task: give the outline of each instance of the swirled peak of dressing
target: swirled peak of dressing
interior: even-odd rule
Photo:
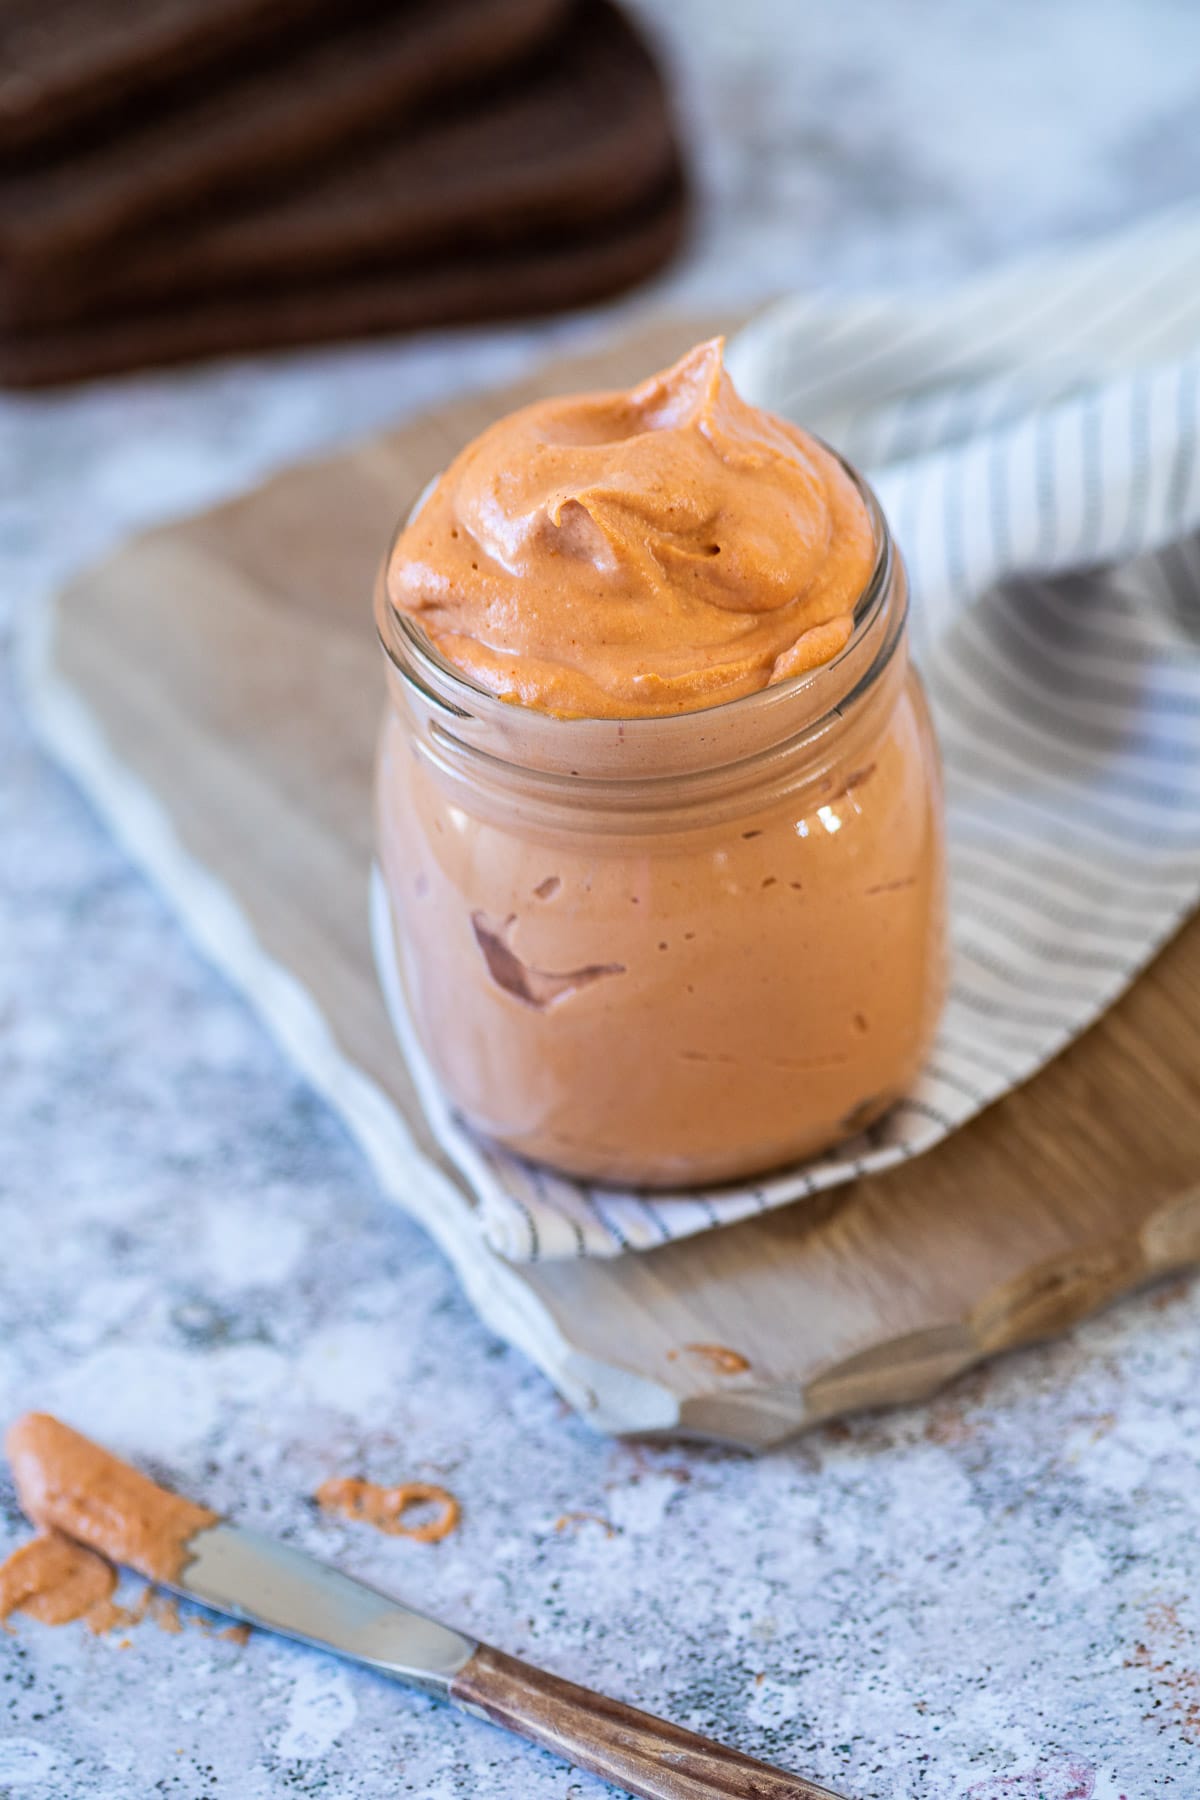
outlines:
[[[454,460],[396,543],[387,575],[391,603],[417,618],[439,652],[480,686],[506,700],[560,716],[633,717],[688,712],[752,693],[829,661],[845,644],[876,557],[872,526],[862,495],[836,458],[802,430],[740,399],[723,365],[723,340],[716,337],[633,389],[543,400],[496,422]]]

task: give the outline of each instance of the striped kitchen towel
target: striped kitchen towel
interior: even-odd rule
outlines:
[[[952,989],[939,1037],[918,1085],[878,1126],[825,1158],[740,1187],[670,1196],[599,1189],[534,1168],[471,1137],[447,1107],[415,1046],[386,957],[390,933],[376,931],[386,991],[436,1134],[479,1198],[479,1222],[492,1248],[509,1259],[620,1254],[740,1220],[923,1151],[1041,1067],[1113,1002],[1200,899],[1200,212],[1191,209],[1073,253],[1054,254],[933,299],[789,299],[763,314],[730,346],[729,369],[743,394],[814,429],[870,474],[910,568],[915,653],[926,679],[946,761],[953,948]]]

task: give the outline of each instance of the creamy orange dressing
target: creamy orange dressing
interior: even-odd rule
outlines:
[[[29,1518],[44,1530],[61,1532],[113,1562],[128,1565],[153,1580],[174,1581],[188,1561],[188,1541],[195,1533],[218,1522],[218,1515],[186,1498],[171,1493],[48,1414],[27,1413],[8,1430],[5,1446],[21,1506]]]
[[[717,337],[633,389],[544,400],[499,420],[453,461],[394,548],[387,581],[392,604],[416,616],[439,652],[490,693],[560,716],[629,717],[687,712],[746,695],[824,663],[845,646],[876,555],[871,525],[861,494],[836,457],[802,430],[742,401],[723,367],[723,341]]]
[[[317,1491],[316,1498],[322,1510],[337,1512],[348,1518],[365,1522],[386,1534],[408,1537],[421,1542],[440,1542],[458,1527],[461,1517],[461,1507],[456,1497],[440,1485],[416,1481],[388,1487],[355,1477],[327,1479]],[[415,1523],[405,1523],[406,1514],[428,1506],[436,1508],[432,1516]]]
[[[111,1598],[116,1586],[116,1571],[104,1558],[55,1531],[40,1534],[14,1550],[0,1567],[0,1623],[18,1610],[47,1625],[60,1625],[84,1618],[94,1630],[104,1631],[117,1619]]]
[[[377,835],[400,976],[420,1043],[455,1107],[478,1132],[527,1157],[588,1179],[664,1189],[727,1181],[803,1159],[869,1128],[914,1080],[933,1035],[945,987],[944,847],[939,759],[921,687],[907,660],[905,571],[865,487],[805,432],[743,402],[732,387],[716,339],[632,390],[543,401],[496,423],[452,463],[395,544],[376,598],[391,687],[377,765]]]
[[[118,1578],[114,1561],[125,1562],[158,1580],[173,1580],[185,1566],[192,1533],[217,1522],[217,1514],[160,1488],[48,1414],[27,1414],[10,1428],[5,1441],[23,1509],[43,1529],[0,1564],[0,1625],[18,1610],[46,1625],[61,1625],[82,1619],[94,1634],[133,1627],[148,1616],[162,1631],[177,1635],[183,1628],[176,1599],[147,1586],[134,1607],[120,1606],[113,1598]],[[193,1615],[188,1622],[223,1640],[245,1644],[250,1627],[238,1625],[215,1630],[203,1616]],[[86,1535],[91,1546],[75,1540]]]

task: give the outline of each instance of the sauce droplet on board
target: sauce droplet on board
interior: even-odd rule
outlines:
[[[743,1354],[727,1346],[713,1343],[686,1343],[681,1350],[668,1351],[668,1360],[677,1360],[681,1353],[703,1363],[715,1372],[726,1375],[734,1375],[746,1372],[751,1368],[751,1363]]]

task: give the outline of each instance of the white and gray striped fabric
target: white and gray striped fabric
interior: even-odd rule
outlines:
[[[449,1111],[413,1042],[390,968],[382,974],[435,1133],[478,1197],[478,1224],[497,1253],[518,1261],[642,1250],[783,1205],[926,1149],[1040,1067],[1109,1006],[1200,899],[1200,258],[1200,211],[1187,211],[1069,254],[1052,255],[935,299],[789,300],[760,316],[730,348],[730,368],[743,394],[820,432],[870,474],[910,567],[915,651],[925,675],[945,754],[952,889],[953,986],[937,1044],[917,1088],[878,1126],[831,1157],[737,1189],[667,1196],[597,1189],[535,1169],[474,1140]]]

